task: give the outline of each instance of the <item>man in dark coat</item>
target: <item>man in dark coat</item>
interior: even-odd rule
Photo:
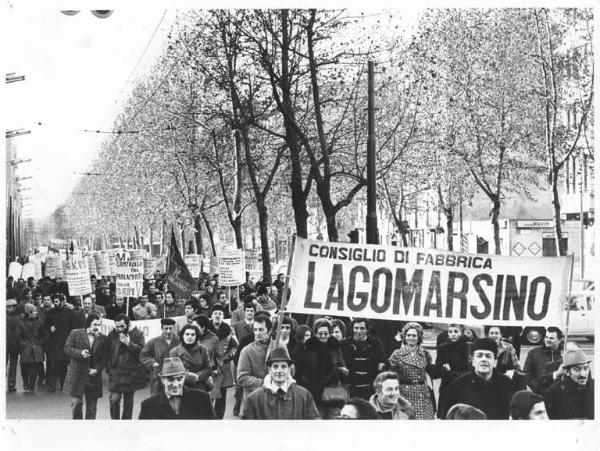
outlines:
[[[319,419],[320,416],[311,393],[295,383],[290,374],[290,367],[292,363],[286,348],[280,347],[274,349],[267,360],[268,374],[265,378],[262,386],[253,391],[246,400],[243,410],[242,419],[285,420],[297,420]]]
[[[169,357],[164,359],[160,375],[161,383],[164,388],[160,393],[153,395],[142,401],[139,419],[154,419],[158,420],[177,419],[216,419],[209,395],[205,391],[192,389],[184,387],[186,371],[182,361],[177,357]]]
[[[563,345],[562,341],[563,335],[562,331],[556,327],[549,327],[544,338],[544,344],[529,351],[526,358],[523,370],[526,374],[527,384],[534,392],[543,395],[546,389],[556,381],[560,375],[558,369],[562,361],[562,357]]]
[[[65,382],[70,392],[73,419],[83,419],[83,399],[85,395],[85,419],[96,419],[97,401],[102,395],[102,372],[106,362],[106,343],[107,337],[99,332],[101,324],[101,319],[96,313],[90,313],[85,320],[84,328],[72,330],[64,347],[65,354],[70,357],[70,361]]]
[[[374,337],[369,336],[367,321],[362,318],[355,318],[351,324],[353,332],[353,337],[342,342],[342,351],[344,360],[349,371],[350,397],[358,396],[368,401],[374,393],[373,383],[376,376],[384,368],[387,358],[382,344],[380,340]]]
[[[550,419],[594,419],[594,382],[590,374],[590,359],[579,347],[565,350],[563,363],[561,368],[566,374],[559,380],[550,386],[546,391],[544,395],[547,407],[548,415]]]
[[[108,334],[108,350],[107,367],[109,375],[110,407],[111,419],[131,419],[133,412],[134,394],[136,390],[143,389],[146,385],[144,368],[140,360],[140,353],[145,343],[144,335],[137,327],[130,328],[130,320],[127,315],[119,314],[115,319],[115,328]],[[120,407],[122,396],[124,401],[122,416]]]
[[[6,362],[8,366],[7,373],[8,392],[12,393],[16,391],[16,377],[19,354],[19,350],[17,328],[22,315],[17,310],[17,301],[14,299],[8,299],[6,302],[6,323],[7,327],[6,332]]]
[[[66,296],[60,293],[53,296],[52,300],[54,308],[48,311],[46,317],[44,326],[48,333],[49,337],[47,341],[46,346],[48,361],[47,382],[48,392],[55,392],[57,382],[59,382],[62,391],[66,375],[69,359],[65,354],[63,349],[70,332],[73,328],[74,323],[73,316],[73,311],[67,307]]]
[[[493,369],[497,355],[497,345],[495,341],[489,338],[479,338],[473,343],[472,358],[473,370],[460,376],[450,384],[444,404],[440,406],[443,419],[452,406],[460,403],[469,405],[483,411],[489,419],[508,419],[510,401],[514,391],[512,380]]]
[[[169,352],[180,344],[180,341],[175,334],[175,327],[176,323],[173,318],[163,318],[161,321],[161,335],[149,340],[144,346],[140,354],[140,360],[145,367],[150,371],[151,377],[151,395],[160,394],[163,390],[159,373],[165,358],[169,357]]]
[[[42,344],[46,338],[43,323],[37,316],[37,308],[32,304],[24,304],[24,316],[19,322],[17,326],[17,335],[19,344],[21,368],[21,372],[24,382],[23,384],[26,391],[31,393],[35,392],[35,385],[36,379],[39,373],[39,366],[43,364],[44,358]]]

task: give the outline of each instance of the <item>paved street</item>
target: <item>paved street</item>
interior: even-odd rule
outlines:
[[[19,372],[17,382],[18,392],[7,395],[7,419],[71,419],[70,404],[70,398],[67,393],[57,392],[48,394],[44,388],[38,388],[38,394],[27,394],[22,391],[22,380]],[[110,419],[108,402],[107,381],[105,375],[104,396],[98,401],[97,419]],[[135,393],[134,418],[138,417],[141,401],[149,395],[149,387]],[[225,419],[240,419],[233,415],[233,388],[229,389]],[[585,340],[578,340],[577,343],[587,354],[593,358],[593,343]],[[427,330],[425,345],[430,348],[435,346],[433,338],[436,333],[432,330]],[[522,346],[520,362],[522,366],[528,351],[533,347],[529,346]],[[434,388],[437,395],[440,380],[434,380]],[[435,360],[435,349],[431,349],[432,355]]]

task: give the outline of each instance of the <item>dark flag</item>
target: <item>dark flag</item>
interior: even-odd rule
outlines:
[[[187,299],[191,298],[192,291],[196,290],[196,282],[189,271],[177,247],[174,233],[172,231],[172,237],[169,252],[167,275],[168,288],[175,292],[177,298],[183,298]]]

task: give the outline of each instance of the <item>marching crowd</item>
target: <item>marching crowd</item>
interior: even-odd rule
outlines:
[[[126,300],[116,296],[115,278],[91,278],[92,292],[84,297],[69,297],[67,283],[58,278],[8,280],[6,296],[7,322],[7,392],[16,392],[17,366],[20,362],[24,392],[33,394],[43,387],[51,393],[58,389],[70,392],[72,419],[95,419],[98,399],[103,396],[103,372],[107,373],[111,419],[132,419],[135,392],[150,384],[151,396],[141,402],[139,419],[223,419],[229,389],[235,390],[233,414],[248,419],[594,419],[594,384],[590,371],[590,358],[574,343],[564,347],[562,330],[549,326],[542,345],[529,351],[521,368],[518,332],[496,326],[486,327],[482,338],[464,325],[452,324],[438,335],[435,360],[423,344],[423,326],[415,322],[389,324],[360,318],[317,317],[295,314],[279,314],[285,278],[281,273],[273,283],[250,281],[229,293],[220,288],[218,277],[201,274],[197,291],[188,299],[180,299],[166,288],[166,275],[157,273],[153,280],[145,280],[142,297]],[[134,320],[160,320],[161,334],[147,341]],[[106,336],[100,332],[103,318],[114,320],[114,327]],[[434,379],[441,379],[437,397],[433,387]]]

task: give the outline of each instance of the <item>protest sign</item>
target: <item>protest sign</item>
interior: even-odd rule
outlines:
[[[218,269],[219,279],[219,284],[222,286],[235,286],[243,284],[245,281],[245,276],[244,253],[242,250],[232,250],[234,251],[222,252],[219,256],[219,265]]]
[[[35,279],[35,265],[33,262],[29,262],[24,265],[23,266],[21,274],[21,277],[26,280],[30,277],[34,277]]]
[[[144,267],[144,277],[148,279],[150,279],[154,277],[156,271],[157,265],[157,260],[152,258],[145,258],[143,259]]]
[[[161,273],[166,273],[167,269],[167,257],[165,256],[161,256],[156,258],[156,262],[157,260],[156,266],[157,270]]]
[[[564,325],[564,304],[568,290],[572,257],[510,257],[491,255],[478,255],[449,252],[434,249],[400,248],[361,244],[319,242],[297,238],[290,275],[291,294],[287,308],[291,312],[310,314],[361,317],[396,320],[450,323],[512,325]]]
[[[46,259],[45,270],[45,275],[53,279],[57,277],[64,277],[64,275],[61,258],[59,255],[51,255],[49,254]]]
[[[130,258],[131,260],[135,260],[142,259],[145,257],[145,253],[143,250],[139,249],[131,249],[133,250],[129,250]]]
[[[258,270],[258,255],[256,250],[252,249],[247,249],[244,251],[245,257],[245,270],[248,271],[254,271]]]
[[[198,278],[200,273],[201,265],[200,255],[196,254],[189,254],[184,257],[184,261],[193,278]]]
[[[151,339],[161,335],[161,319],[151,319],[149,320],[132,320],[130,324],[130,329],[134,327],[138,328],[143,333],[146,342]],[[101,323],[100,332],[105,335],[108,335],[114,328],[114,320],[103,318]],[[172,318],[176,321],[185,320],[184,316]]]
[[[34,266],[34,276],[37,281],[43,277],[42,272],[42,260],[39,256],[39,254],[29,258],[29,260]]]
[[[94,256],[96,267],[97,274],[100,276],[108,276],[112,275],[111,267],[110,263],[109,254],[103,252]]]
[[[116,296],[127,297],[141,296],[143,289],[143,271],[144,267],[143,260],[122,260],[116,259],[116,270],[114,274],[116,279]]]
[[[211,256],[210,259],[209,274],[217,274],[219,269],[219,260],[218,256]]]
[[[85,258],[80,260],[70,260],[64,262],[65,276],[67,282],[69,295],[72,296],[86,295],[92,292],[88,262]]]
[[[113,253],[108,255],[109,263],[110,270],[112,275],[115,275],[117,271],[117,261],[119,260],[118,255]]]
[[[96,261],[94,257],[90,256],[85,258],[87,260],[88,264],[89,271],[89,275],[98,278],[98,273],[96,265]]]
[[[21,278],[22,270],[23,268],[21,264],[17,262],[10,262],[9,267],[9,271],[8,276],[12,276],[15,281],[20,278]]]

